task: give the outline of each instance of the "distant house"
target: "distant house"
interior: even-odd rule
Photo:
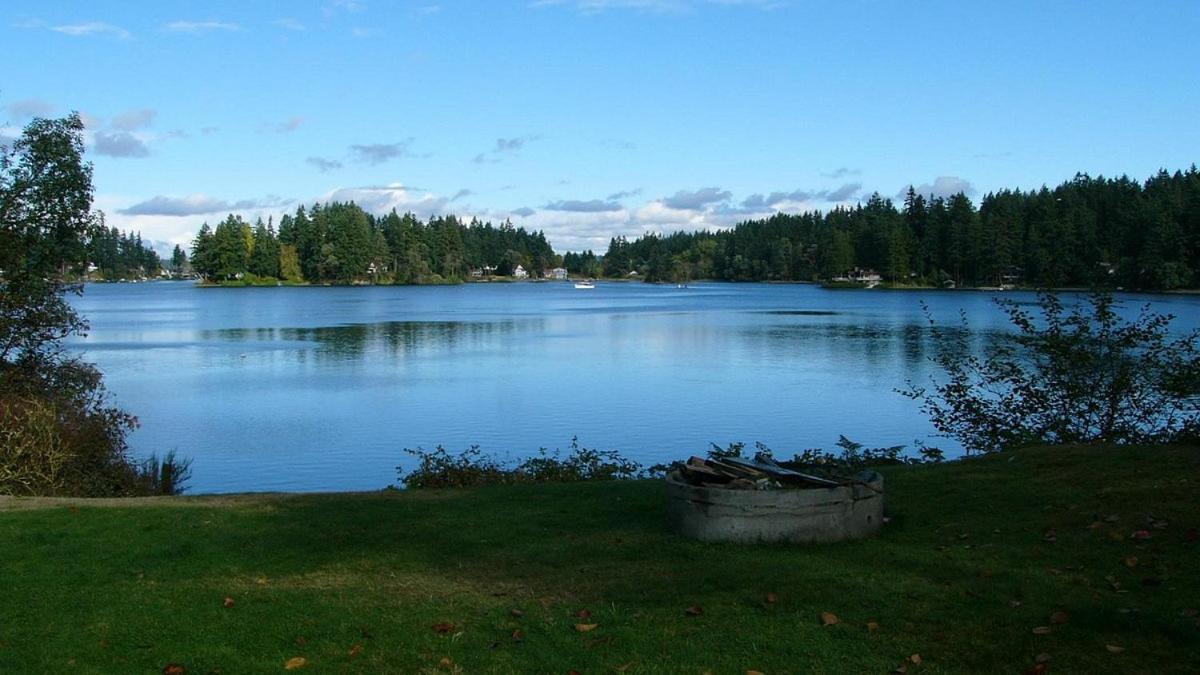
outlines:
[[[1008,266],[1003,271],[1000,277],[1001,286],[1011,288],[1023,282],[1023,269],[1017,266]],[[1111,273],[1111,267],[1108,272]]]
[[[851,273],[850,280],[860,283],[879,283],[882,279],[881,275],[873,270],[867,269],[861,269],[855,268]]]
[[[635,269],[634,271],[630,271],[627,275],[627,277],[631,278],[635,278],[639,276],[639,274]]]
[[[568,273],[567,269],[562,267],[556,267],[551,270],[548,276],[556,280],[563,280],[567,279]]]
[[[526,279],[529,275],[522,265],[518,265],[513,271],[512,276],[517,279]]]

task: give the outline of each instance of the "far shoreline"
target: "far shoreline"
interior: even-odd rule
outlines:
[[[592,281],[607,284],[625,284],[642,283],[655,286],[686,286],[700,283],[737,285],[748,284],[817,286],[825,290],[840,292],[882,291],[889,292],[982,292],[1005,293],[1011,292],[1088,293],[1094,292],[1191,296],[1200,295],[1200,288],[1186,288],[1162,290],[1119,288],[1097,289],[1085,287],[1058,287],[1046,288],[1019,286],[1008,288],[984,286],[966,286],[951,288],[911,285],[899,286],[879,285],[874,287],[858,286],[830,286],[824,281],[800,280],[764,280],[742,281],[714,279],[700,279],[683,282],[658,281],[650,282],[639,279],[617,278],[599,278]],[[117,281],[87,280],[80,282],[85,285],[107,285],[173,282],[177,283],[190,282],[195,288],[214,289],[389,287],[439,287],[478,284],[537,284],[574,283],[586,279],[581,277],[565,279],[516,279],[506,278],[474,279],[441,283],[311,283],[307,282],[247,283],[220,283],[204,282],[193,279],[154,279]]]

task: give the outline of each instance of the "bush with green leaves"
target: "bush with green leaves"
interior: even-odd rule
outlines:
[[[1091,443],[1146,444],[1196,440],[1200,435],[1200,330],[1181,335],[1171,333],[1172,316],[1152,312],[1147,304],[1131,319],[1122,318],[1119,305],[1110,294],[1095,293],[1067,306],[1057,294],[1041,293],[1034,313],[1011,299],[996,300],[1016,330],[1002,334],[979,351],[972,348],[972,335],[964,314],[958,327],[940,327],[930,318],[937,349],[934,360],[943,372],[926,386],[910,383],[901,393],[919,402],[939,432],[959,440],[968,452],[986,452],[1033,444],[1084,444]]]
[[[406,453],[418,458],[419,464],[409,471],[397,466],[398,480],[408,488],[453,488],[522,483],[591,481],[641,478],[647,475],[639,463],[626,459],[616,451],[591,449],[580,446],[577,438],[573,438],[568,452],[540,448],[537,455],[514,465],[505,463],[481,450],[477,444],[458,454],[452,454],[439,445],[433,451],[405,449]]]

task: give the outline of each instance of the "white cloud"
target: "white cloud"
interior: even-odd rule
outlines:
[[[170,22],[163,27],[167,32],[200,33],[218,31],[233,32],[242,30],[241,26],[235,23],[209,20],[210,21],[193,21],[182,20]]]
[[[837,179],[847,177],[853,175],[857,175],[861,174],[861,169],[857,169],[848,167],[840,167],[829,172],[822,172],[821,175],[826,178]]]
[[[296,130],[305,123],[304,117],[294,116],[282,121],[270,123],[264,123],[259,127],[263,130],[272,131],[278,133],[290,133]]]
[[[548,203],[542,208],[546,210],[588,213],[610,212],[619,211],[623,209],[622,205],[616,201],[595,199],[587,200],[579,200],[559,200]]]
[[[158,196],[117,210],[119,214],[135,216],[154,216],[173,217],[215,214],[282,207],[289,205],[295,201],[272,196],[256,200],[242,200],[231,202],[204,194],[199,193],[181,197]]]
[[[342,202],[353,201],[367,211],[378,214],[385,214],[394,209],[401,213],[410,211],[422,218],[427,218],[432,215],[448,213],[446,208],[450,200],[446,197],[423,190],[397,182],[381,186],[370,186],[337,188],[326,193],[320,200],[321,202],[336,201]]]
[[[351,157],[354,161],[369,165],[377,165],[393,159],[412,156],[409,148],[414,139],[410,137],[400,142],[387,144],[383,143],[350,145],[349,149]]]
[[[124,131],[97,131],[94,136],[94,149],[97,154],[107,156],[119,158],[126,157],[144,157],[149,154],[149,150],[143,141],[131,133]]]
[[[687,210],[701,210],[710,204],[728,201],[731,197],[731,192],[715,187],[707,187],[692,191],[678,191],[674,195],[660,199],[662,204],[672,209]]]
[[[323,12],[327,17],[339,10],[354,13],[359,12],[365,9],[366,3],[359,0],[332,0],[323,8]]]
[[[322,173],[342,168],[343,164],[339,161],[315,156],[311,156],[306,158],[305,162]]]
[[[764,10],[774,10],[788,5],[782,0],[530,0],[529,7],[540,8],[560,6],[574,8],[584,14],[595,14],[611,10],[629,10],[651,14],[678,14],[687,13],[708,5],[736,8],[740,7]]]
[[[150,125],[156,115],[155,111],[151,109],[139,109],[128,111],[120,114],[113,119],[110,124],[111,128],[119,131],[132,132],[146,127]]]
[[[49,27],[50,30],[63,34],[78,37],[97,35],[108,35],[122,39],[127,39],[131,37],[131,32],[121,27],[104,22],[93,21],[53,26]]]
[[[473,158],[473,163],[496,163],[508,156],[516,155],[526,144],[541,139],[540,134],[535,134],[509,138],[498,138],[491,150],[479,154]]]
[[[917,194],[927,196],[946,199],[960,192],[968,196],[975,194],[976,190],[969,181],[955,176],[939,176],[931,183],[925,183],[913,186]],[[907,192],[907,187],[897,194],[897,199],[902,200]]]
[[[34,98],[15,101],[3,107],[10,114],[19,119],[27,119],[35,117],[46,117],[53,113],[55,108],[51,103],[42,99]]]
[[[304,31],[308,28],[303,23],[296,19],[288,17],[278,19],[273,22],[276,25],[289,30],[296,31]]]

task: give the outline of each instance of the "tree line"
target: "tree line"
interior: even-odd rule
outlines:
[[[317,203],[281,217],[277,231],[272,220],[259,220],[252,226],[239,216],[230,214],[213,228],[203,224],[193,243],[190,267],[207,280],[223,282],[241,279],[298,283],[388,283],[411,284],[455,283],[474,275],[510,275],[520,266],[534,277],[560,261],[541,231],[531,232],[507,222],[497,225],[472,219],[468,224],[453,216],[439,216],[423,221],[411,213],[399,214],[394,210],[380,218],[365,211],[354,202]]]
[[[899,285],[971,286],[1017,285],[1051,287],[1106,285],[1153,290],[1200,287],[1200,174],[1194,165],[1187,172],[1160,172],[1142,183],[1126,177],[1108,178],[1080,174],[1056,187],[1027,191],[1006,189],[984,195],[978,207],[963,193],[942,197],[920,195],[910,187],[900,206],[876,194],[854,207],[840,207],[826,213],[777,214],[765,219],[745,221],[729,230],[648,234],[632,241],[615,236],[599,263],[605,277],[626,277],[632,272],[649,281],[676,281],[699,278],[734,281],[816,281],[848,276],[856,270],[875,270],[887,281]],[[593,264],[598,258],[589,251],[573,259]]]
[[[111,280],[152,277],[158,276],[162,266],[159,256],[151,247],[144,243],[140,233],[128,233],[101,225],[91,229],[86,241],[86,249],[87,259],[94,268],[89,270],[89,277]]]
[[[1200,173],[1194,165],[1188,171],[1160,172],[1141,183],[1126,176],[1111,179],[1080,174],[1056,187],[1033,190],[1006,189],[984,195],[977,206],[964,192],[948,196],[922,195],[910,187],[900,204],[876,194],[854,206],[746,220],[729,229],[644,235],[634,240],[614,236],[603,256],[589,250],[556,255],[541,231],[441,216],[422,221],[410,213],[374,216],[353,203],[318,203],[282,217],[277,231],[272,221],[251,224],[232,214],[212,229],[205,223],[193,243],[192,269],[207,280],[222,281],[245,278],[300,283],[454,283],[479,274],[510,275],[519,266],[535,278],[554,265],[564,265],[572,275],[676,282],[697,279],[736,281],[826,281],[873,272],[892,285],[954,287],[1015,285],[1033,287],[1105,286],[1152,290],[1200,287]]]

